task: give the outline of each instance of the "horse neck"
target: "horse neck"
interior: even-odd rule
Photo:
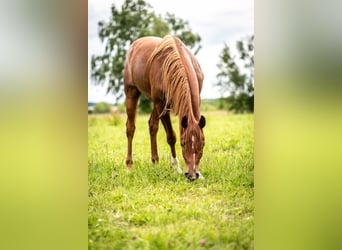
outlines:
[[[185,110],[188,114],[187,113],[188,117],[191,117],[195,119],[195,120],[199,120],[200,116],[200,112],[199,108],[200,106],[199,85],[196,73],[192,64],[190,56],[183,44],[181,43],[179,39],[175,38],[175,43],[179,54],[183,64],[187,73],[189,86],[189,93],[191,101],[190,110]]]
[[[155,65],[155,70],[158,68],[160,71],[160,62],[161,64],[161,70],[162,74],[155,74],[155,71],[150,71],[150,79],[154,80],[155,75],[161,76],[162,86],[165,96],[165,107],[161,115],[165,114],[170,106],[176,114],[180,116],[180,120],[184,116],[186,116],[192,120],[199,120],[200,116],[199,105],[200,105],[199,90],[199,84],[196,73],[192,64],[191,57],[189,52],[180,40],[171,36],[167,35],[156,48],[148,60],[148,64]]]

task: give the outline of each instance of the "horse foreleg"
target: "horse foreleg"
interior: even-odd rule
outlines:
[[[157,109],[156,105],[155,105],[152,112],[148,123],[149,123],[150,140],[151,146],[151,159],[153,163],[155,163],[159,161],[158,151],[157,146],[157,134],[159,126],[159,113]]]
[[[175,144],[176,142],[176,134],[172,127],[172,124],[170,119],[170,115],[171,114],[167,113],[161,117],[161,120],[167,135],[167,141],[170,147],[171,151],[171,167],[175,169],[178,173],[182,173],[182,171],[179,166],[179,162],[176,156]]]
[[[133,164],[132,155],[132,143],[135,130],[135,122],[136,110],[139,96],[135,98],[126,98],[126,111],[127,115],[126,128],[126,134],[128,142],[128,147],[126,160],[126,164],[129,170],[131,169]]]

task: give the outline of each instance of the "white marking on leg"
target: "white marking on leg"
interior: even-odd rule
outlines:
[[[177,172],[181,174],[182,172],[181,168],[179,166],[179,161],[177,157],[175,157],[175,158],[171,156],[171,168],[175,169]]]

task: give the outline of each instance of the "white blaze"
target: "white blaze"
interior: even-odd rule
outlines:
[[[195,161],[195,153],[193,153],[193,160],[194,164],[193,162],[194,166],[193,164],[193,170],[197,169],[196,168]],[[191,137],[192,143],[192,149],[194,149],[194,136]]]

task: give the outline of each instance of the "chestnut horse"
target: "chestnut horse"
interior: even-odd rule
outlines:
[[[171,150],[171,166],[175,168],[181,173],[175,149],[176,135],[172,127],[170,117],[170,109],[179,117],[180,139],[182,148],[182,152],[186,167],[185,175],[188,179],[193,180],[203,178],[200,173],[200,167],[199,163],[202,156],[205,138],[202,130],[206,122],[204,116],[200,116],[200,94],[204,77],[198,61],[186,46],[178,38],[167,35],[163,39],[156,37],[146,37],[140,38],[133,43],[127,53],[124,70],[124,89],[126,97],[126,110],[127,114],[126,131],[128,142],[128,148],[126,164],[130,171],[133,163],[132,156],[132,144],[135,128],[135,121],[138,99],[141,94],[153,102],[153,109],[149,121],[149,126],[152,162],[154,163],[159,161],[156,138],[160,119],[164,127],[167,135],[167,141]]]

